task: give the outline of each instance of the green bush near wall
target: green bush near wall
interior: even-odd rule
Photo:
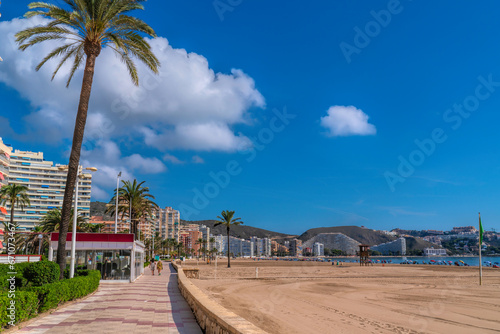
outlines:
[[[15,287],[15,298],[8,295],[13,293],[9,289],[10,283],[7,279],[13,276],[6,274],[11,271],[8,265],[0,265],[0,328],[9,327],[9,306],[11,301],[15,301],[15,323],[30,319],[40,313],[56,307],[65,302],[83,297],[93,292],[98,288],[101,277],[100,271],[94,270],[77,270],[74,278],[59,281],[59,267],[56,263],[47,261],[39,261],[41,262],[25,263],[16,264]]]

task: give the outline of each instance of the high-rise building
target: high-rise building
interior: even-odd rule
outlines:
[[[10,156],[12,148],[8,146],[3,143],[2,138],[0,138],[0,188],[8,183]],[[2,222],[6,221],[7,213],[7,208],[3,206],[0,206],[0,229],[4,230]]]
[[[313,245],[313,255],[316,256],[324,256],[324,244],[322,243],[315,242]]]
[[[175,210],[171,207],[165,207],[165,209],[158,209],[158,219],[156,224],[157,232],[160,232],[162,239],[174,239],[179,241],[180,221],[180,212],[177,210]]]
[[[302,241],[299,239],[293,239],[289,241],[289,255],[292,256],[302,256]]]
[[[179,233],[179,241],[183,243],[183,245],[184,249],[188,252],[193,249],[194,254],[197,255],[201,255],[200,251],[201,245],[196,241],[202,237],[202,233],[200,231],[196,230],[184,230]]]
[[[16,207],[14,213],[15,220],[21,228],[28,230],[32,230],[44,215],[49,211],[56,208],[61,209],[65,190],[67,172],[64,165],[55,164],[51,161],[45,161],[42,152],[34,152],[15,150],[10,156],[8,175],[8,183],[23,185],[28,188],[27,194],[30,200],[30,206],[23,209]],[[78,214],[84,218],[90,218],[90,202],[92,174],[82,174],[85,176],[79,180],[78,205]],[[80,166],[80,175],[83,170]],[[11,217],[7,212],[7,218]]]
[[[258,257],[263,256],[270,257],[271,255],[271,240],[267,238],[258,238],[254,236],[250,240],[253,244],[253,251],[251,256],[256,256]]]

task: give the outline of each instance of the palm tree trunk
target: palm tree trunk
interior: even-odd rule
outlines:
[[[227,229],[227,235],[228,251],[228,255],[227,253],[228,259],[228,268],[232,267],[230,265],[230,253],[231,255],[230,250],[230,228],[228,224]]]
[[[98,54],[90,53],[87,56],[82,85],[77,115],[75,123],[74,133],[69,163],[61,216],[61,225],[59,234],[57,256],[57,262],[60,267],[60,279],[64,279],[64,272],[66,265],[66,240],[71,212],[72,201],[76,179],[78,172],[80,158],[81,148],[83,140],[86,121],[95,67],[95,61]]]
[[[11,197],[11,211],[10,220],[10,224],[9,231],[14,225],[14,210],[15,202],[17,198],[17,195],[16,198],[12,199]]]

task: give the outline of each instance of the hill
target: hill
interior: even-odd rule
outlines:
[[[248,239],[254,236],[260,238],[282,238],[289,237],[290,235],[249,226],[244,225],[231,226],[230,231],[230,235],[235,237],[244,239]],[[214,228],[214,224],[218,221],[214,220],[188,221],[181,220],[181,224],[192,224],[205,225],[211,229],[211,233],[215,235],[221,234],[226,236],[226,227],[220,225]]]
[[[104,218],[104,220],[112,220],[111,216],[106,214],[105,213],[107,203],[103,202],[96,201],[90,203],[90,216],[103,216]]]
[[[422,251],[426,248],[432,248],[430,247],[439,248],[439,246],[435,244],[422,239],[423,238],[413,237],[405,237],[407,250],[422,250]]]
[[[321,233],[341,233],[363,244],[373,245],[377,245],[383,243],[392,241],[396,239],[394,236],[387,235],[379,231],[374,230],[356,226],[337,226],[335,227],[323,227],[310,229],[305,232],[300,236],[298,238],[304,242],[312,238]]]

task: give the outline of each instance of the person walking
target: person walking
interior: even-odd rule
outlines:
[[[158,275],[161,275],[161,272],[163,268],[162,262],[160,259],[157,264]]]
[[[152,275],[154,275],[154,271],[155,271],[156,264],[153,258],[150,264],[150,268],[152,273]]]

